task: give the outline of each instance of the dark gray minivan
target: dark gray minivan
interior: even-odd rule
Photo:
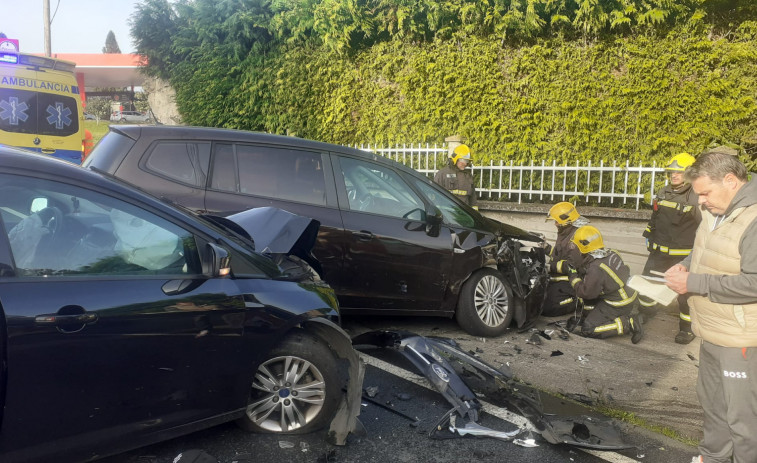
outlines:
[[[320,221],[320,228],[311,263],[335,290],[343,313],[455,316],[462,328],[473,335],[494,336],[503,333],[513,320],[522,328],[539,316],[547,279],[543,241],[539,235],[484,217],[431,180],[409,168],[372,153],[331,144],[290,137],[225,129],[169,126],[113,126],[85,161],[83,167],[113,175],[153,194],[199,212],[224,216],[252,208],[272,206]]]

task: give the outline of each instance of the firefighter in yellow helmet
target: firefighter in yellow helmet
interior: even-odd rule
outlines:
[[[550,277],[546,292],[546,296],[542,308],[542,315],[548,317],[566,315],[575,311],[578,300],[574,291],[569,282],[568,274],[569,262],[579,260],[574,256],[571,260],[570,253],[578,253],[577,248],[571,241],[577,229],[582,226],[588,224],[588,220],[580,215],[573,204],[569,202],[559,202],[552,206],[548,212],[546,220],[554,221],[557,231],[557,235],[554,246],[548,246],[548,254],[550,258],[550,265],[549,269]]]
[[[449,164],[435,173],[434,177],[434,181],[455,195],[467,204],[477,210],[478,208],[473,176],[469,169],[466,169],[471,162],[471,150],[467,145],[461,144],[454,149],[449,155]]]
[[[653,213],[643,235],[647,240],[649,254],[642,275],[652,275],[651,271],[664,272],[682,260],[691,253],[697,228],[701,220],[701,211],[698,206],[698,196],[684,179],[684,171],[695,162],[695,158],[687,153],[680,153],[671,158],[665,167],[670,182],[659,191],[653,202]],[[687,344],[694,339],[686,296],[681,294],[678,298],[679,316],[679,331],[675,337],[675,343]],[[655,315],[658,308],[656,302],[646,297],[640,297],[640,309],[647,319]]]
[[[577,229],[571,241],[576,245],[580,253],[579,261],[574,263],[569,272],[570,283],[579,298],[583,300],[582,314],[569,320],[568,326],[572,331],[578,324],[580,328],[579,334],[588,337],[603,338],[631,333],[633,344],[639,343],[643,335],[642,321],[636,313],[637,299],[637,291],[625,286],[625,281],[630,277],[630,270],[617,252],[605,247],[602,236],[598,229],[590,225],[586,225]]]

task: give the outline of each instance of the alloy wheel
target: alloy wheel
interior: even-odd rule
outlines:
[[[509,302],[507,292],[501,280],[491,275],[485,275],[478,283],[475,290],[474,299],[475,308],[480,320],[488,326],[493,327],[499,326],[504,322],[509,310]]]
[[[259,367],[252,386],[252,399],[247,408],[247,415],[257,426],[271,432],[288,432],[303,427],[316,418],[323,407],[326,396],[326,383],[320,371],[311,362],[295,356],[281,356],[269,360]]]

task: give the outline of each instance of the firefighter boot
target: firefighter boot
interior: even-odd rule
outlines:
[[[642,315],[639,314],[629,317],[630,330],[632,334],[631,340],[634,345],[640,342],[644,335],[643,330],[643,319]]]
[[[579,319],[574,315],[567,319],[565,329],[569,332],[573,332],[575,329],[579,324]]]
[[[693,333],[686,331],[679,331],[675,337],[675,343],[682,344],[689,344],[694,338],[695,340],[695,336]]]

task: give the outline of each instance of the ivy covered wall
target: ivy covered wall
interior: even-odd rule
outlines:
[[[441,143],[445,137],[457,133],[467,139],[480,163],[491,159],[565,161],[586,160],[661,161],[682,150],[696,153],[713,144],[729,144],[745,150],[744,160],[757,148],[757,21],[743,22],[725,37],[675,30],[662,36],[646,35],[621,37],[587,44],[583,41],[541,40],[532,45],[516,47],[478,38],[412,43],[395,40],[380,43],[350,56],[320,47],[279,45],[264,53],[252,53],[238,60],[208,53],[178,66],[171,80],[177,92],[177,101],[185,123],[281,133],[342,144],[361,143]]]

